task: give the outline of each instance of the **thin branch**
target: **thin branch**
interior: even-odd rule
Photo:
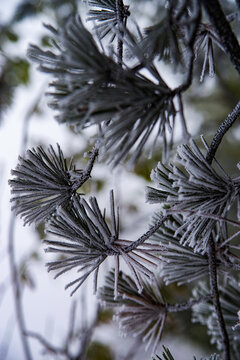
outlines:
[[[121,30],[123,26],[124,16],[123,14],[124,10],[124,5],[122,0],[114,0],[116,1],[117,17],[118,27],[118,31],[119,31],[121,36],[118,37],[118,43],[117,47],[118,57],[118,62],[121,66],[122,65],[123,55],[123,40],[122,42],[123,31]]]
[[[162,216],[156,223],[156,224],[151,227],[150,228],[149,230],[138,239],[135,241],[130,245],[124,249],[124,253],[126,253],[130,252],[135,249],[140,245],[144,243],[146,240],[150,238],[150,236],[154,234],[164,222],[169,216],[170,215],[164,215],[166,216]]]
[[[74,183],[72,187],[72,191],[74,192],[79,188],[90,178],[94,163],[98,155],[99,151],[99,147],[97,143],[96,143],[91,153],[90,159],[85,169],[82,173],[80,178],[75,182]]]
[[[32,116],[36,111],[41,99],[45,89],[46,85],[44,84],[40,90],[39,93],[27,111],[23,121],[22,137],[20,154],[24,154],[25,151],[27,146],[28,140],[28,133],[29,123],[32,117]]]
[[[17,321],[20,332],[20,337],[22,342],[23,348],[25,354],[25,358],[28,360],[32,359],[29,343],[27,337],[25,336],[26,328],[23,308],[22,299],[21,284],[20,284],[18,268],[17,268],[15,256],[14,237],[14,233],[16,221],[16,216],[12,213],[10,217],[9,227],[8,244],[8,248],[10,267],[14,296],[14,300],[16,312]],[[27,111],[23,121],[23,126],[21,146],[21,154],[25,151],[28,138],[28,129],[30,120],[38,105],[43,92],[42,88],[38,95]]]
[[[26,337],[30,337],[34,338],[39,341],[48,352],[55,354],[59,354],[66,355],[66,351],[62,349],[52,345],[42,336],[38,333],[32,331],[28,331],[24,333]]]
[[[180,92],[177,97],[179,105],[179,114],[181,118],[181,122],[183,130],[183,134],[187,139],[188,140],[189,140],[191,136],[190,135],[187,128],[186,120],[184,112],[184,108],[182,99],[182,95]]]
[[[3,337],[1,342],[0,355],[1,360],[7,360],[11,343],[13,336],[15,324],[15,322],[13,318],[13,316],[11,316],[11,317],[8,321],[8,323]]]
[[[229,338],[226,327],[225,321],[223,315],[221,306],[220,301],[219,289],[218,288],[217,269],[216,250],[215,243],[214,239],[211,237],[209,241],[208,251],[209,265],[209,269],[210,281],[212,297],[213,302],[217,316],[219,328],[220,328],[220,332],[222,337],[222,343],[224,351],[224,360],[229,360],[231,359],[230,352],[230,347]]]
[[[230,26],[229,22],[228,22],[220,4],[218,0],[202,0],[202,3],[207,13],[219,36],[222,45],[225,51],[228,55],[231,61],[240,75],[240,46],[236,37]]]
[[[215,309],[217,317],[219,327],[222,339],[222,343],[224,351],[224,360],[231,360],[230,351],[230,344],[225,322],[222,311],[218,286],[217,272],[217,268],[216,247],[215,242],[212,235],[209,240],[208,250],[209,268],[209,272],[211,291],[213,302]],[[208,151],[206,158],[207,162],[211,164],[218,147],[224,135],[227,131],[218,131],[213,140]],[[221,133],[220,140],[215,143],[214,139],[218,138],[217,133]],[[230,120],[231,125],[226,127],[228,129],[232,124]],[[225,129],[225,126],[222,127]]]
[[[185,311],[193,307],[194,305],[212,300],[212,296],[210,295],[206,296],[199,297],[198,299],[190,299],[189,301],[184,303],[171,305],[169,304],[165,305],[167,306],[167,311],[170,312],[178,312]]]
[[[236,0],[236,4],[238,8],[239,12],[240,10],[240,0]]]
[[[188,58],[188,65],[187,67],[188,71],[186,79],[184,83],[175,89],[173,91],[174,94],[179,94],[185,91],[191,86],[193,77],[194,61],[195,59],[194,46],[201,17],[201,10],[199,5],[196,1],[197,11],[196,9],[196,14],[192,20],[194,24],[191,34],[191,36],[188,42],[188,49],[189,53]]]
[[[87,349],[92,337],[94,329],[96,328],[98,322],[100,310],[100,305],[98,304],[96,312],[95,317],[91,325],[86,329],[84,329],[81,340],[81,345],[79,350],[77,354],[74,358],[76,360],[85,360],[86,358],[87,353]]]
[[[240,114],[240,101],[239,101],[233,111],[228,116],[224,122],[221,125],[215,135],[209,148],[206,158],[206,160],[210,163],[212,162],[216,152],[223,138],[226,133],[238,118]]]
[[[133,359],[136,354],[136,349],[139,349],[142,345],[142,341],[139,337],[135,339],[135,341],[130,348],[127,353],[127,354],[120,357],[119,360],[126,360]]]
[[[8,247],[10,266],[11,275],[13,287],[14,295],[14,300],[16,312],[17,321],[20,333],[20,336],[23,347],[24,352],[26,360],[31,360],[32,358],[29,343],[27,338],[25,334],[26,332],[25,318],[24,318],[21,289],[21,285],[20,284],[18,268],[17,269],[15,258],[14,240],[15,220],[16,222],[15,214],[12,213],[10,218],[9,231],[9,237],[8,235],[9,242]]]
[[[69,326],[67,338],[67,343],[66,341],[67,346],[70,345],[71,342],[74,337],[74,331],[76,315],[76,311],[77,305],[76,301],[73,301],[71,307],[70,311]]]

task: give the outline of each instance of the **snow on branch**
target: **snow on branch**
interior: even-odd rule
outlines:
[[[78,289],[91,273],[95,272],[94,288],[97,289],[97,277],[100,266],[108,256],[113,256],[115,260],[116,277],[115,278],[115,297],[118,293],[119,260],[121,257],[130,270],[136,282],[138,291],[141,292],[143,288],[143,282],[142,277],[152,278],[153,274],[152,270],[157,268],[159,261],[157,254],[161,251],[161,247],[155,245],[150,242],[143,244],[136,249],[130,252],[125,252],[126,246],[131,244],[131,241],[125,240],[120,238],[119,229],[119,219],[115,212],[113,193],[111,191],[110,196],[111,222],[109,226],[104,214],[100,210],[97,201],[95,197],[90,197],[89,202],[76,194],[73,197],[72,207],[64,208],[59,208],[56,215],[50,221],[47,228],[47,234],[57,236],[57,240],[44,240],[48,246],[46,251],[64,255],[60,260],[52,261],[47,264],[49,271],[57,271],[56,277],[75,268],[81,275],[67,285],[66,288],[74,286],[72,294]]]
[[[158,186],[158,189],[147,188],[147,197],[150,202],[160,203],[162,207],[166,207],[175,213],[183,214],[183,225],[176,229],[175,235],[181,234],[181,239],[180,243],[192,247],[195,251],[205,253],[207,248],[208,241],[215,227],[218,217],[225,217],[236,199],[239,204],[239,177],[233,179],[225,173],[217,162],[218,171],[206,161],[205,157],[195,142],[191,140],[191,145],[182,145],[178,147],[177,154],[173,165],[166,166],[160,163],[152,173],[152,178]],[[219,221],[219,226],[225,226],[224,222]]]

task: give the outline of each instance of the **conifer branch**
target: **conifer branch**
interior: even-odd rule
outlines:
[[[178,312],[185,311],[192,308],[195,305],[201,303],[210,301],[212,298],[211,294],[206,296],[202,296],[197,299],[190,299],[188,302],[171,305],[170,304],[166,304],[167,311],[170,312]]]
[[[224,351],[224,360],[229,360],[231,359],[230,352],[230,344],[228,334],[226,327],[225,322],[222,311],[222,309],[220,301],[220,296],[218,286],[217,272],[216,257],[216,249],[214,239],[211,237],[209,241],[208,249],[209,265],[209,272],[211,288],[212,298],[216,313],[217,314],[218,322],[222,338],[222,344]]]
[[[216,152],[225,134],[239,117],[240,115],[240,101],[239,101],[233,110],[228,116],[224,122],[221,125],[216,133],[208,150],[207,157],[206,155],[206,159],[211,165],[211,161],[212,162]]]
[[[159,228],[164,222],[168,217],[170,215],[165,215],[161,217],[160,218],[146,233],[145,233],[141,236],[135,241],[130,245],[124,249],[125,253],[131,252],[132,251],[137,248],[153,235]]]
[[[240,75],[240,46],[238,41],[228,22],[220,4],[218,0],[202,0],[202,3],[206,10],[212,23],[216,29],[220,39],[222,45],[225,51],[228,55],[231,61]]]

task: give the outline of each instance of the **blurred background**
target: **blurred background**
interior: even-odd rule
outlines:
[[[1,190],[0,215],[0,360],[25,360],[15,309],[16,303],[12,283],[12,266],[11,259],[14,258],[21,285],[23,313],[27,330],[39,335],[28,339],[33,359],[65,359],[62,353],[54,354],[40,343],[40,335],[57,349],[71,346],[73,353],[78,344],[78,338],[92,332],[92,340],[88,348],[87,360],[134,359],[151,359],[150,354],[144,353],[143,346],[134,357],[132,350],[137,346],[134,339],[121,337],[116,325],[111,319],[112,315],[110,311],[97,311],[97,301],[92,292],[92,281],[91,277],[72,299],[64,287],[69,280],[67,275],[54,280],[52,274],[47,273],[45,263],[49,260],[42,243],[44,236],[43,225],[36,229],[32,226],[24,227],[21,219],[12,218],[10,207],[10,190],[8,184],[11,169],[17,165],[18,154],[23,154],[26,149],[38,145],[48,146],[59,143],[66,157],[74,157],[80,168],[87,164],[82,155],[92,147],[90,137],[95,131],[90,129],[76,135],[72,129],[57,123],[44,95],[49,79],[45,74],[39,73],[26,57],[28,43],[38,44],[44,47],[50,45],[43,23],[62,26],[71,14],[78,11],[84,19],[88,10],[87,4],[79,0],[0,0],[0,178]],[[151,161],[144,155],[132,172],[124,168],[117,169],[112,173],[105,164],[97,164],[94,168],[91,180],[84,187],[85,194],[95,195],[103,209],[109,205],[109,190],[113,188],[120,208],[122,233],[126,238],[134,240],[147,229],[151,214],[155,211],[156,207],[145,203],[145,186],[150,184],[150,172],[161,158],[161,150],[156,150]],[[207,75],[204,82],[200,84],[201,64],[201,53],[199,64],[196,68],[194,84],[185,96],[187,121],[190,132],[196,139],[202,133],[209,143],[217,128],[236,104],[240,96],[240,85],[234,69],[225,55],[216,48],[216,77]],[[215,349],[210,345],[204,328],[199,325],[191,325],[191,313],[183,313],[169,318],[162,342],[171,349],[177,360],[192,359],[193,354],[197,357],[212,353]],[[234,129],[228,133],[218,153],[218,160],[231,175],[237,175],[236,165],[239,160],[239,149],[240,125],[235,125]],[[131,12],[141,26],[153,25],[161,15],[163,1],[138,1],[129,2]],[[171,301],[184,301],[190,292],[187,286],[171,286],[164,290],[167,298]],[[161,64],[161,70],[164,77],[172,86],[181,81],[183,74],[176,73],[169,64]],[[233,13],[235,2],[226,0],[224,4],[226,13]],[[74,317],[76,338],[69,336]],[[112,264],[105,264],[106,272]],[[177,132],[176,139],[180,141],[181,137]],[[187,341],[189,348],[184,345]]]

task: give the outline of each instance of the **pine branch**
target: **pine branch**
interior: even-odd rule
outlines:
[[[226,119],[221,125],[215,135],[209,148],[208,153],[206,157],[206,162],[207,160],[210,164],[213,160],[216,152],[223,138],[226,133],[239,117],[240,113],[240,102],[238,102],[236,106]]]
[[[168,313],[169,312],[178,312],[185,311],[191,309],[194,305],[207,302],[212,300],[212,299],[211,295],[204,295],[206,296],[202,296],[196,299],[190,299],[188,302],[184,303],[177,304],[173,305],[168,304],[166,305]]]
[[[218,323],[221,330],[223,344],[224,348],[225,360],[230,359],[230,347],[228,335],[226,328],[225,323],[222,312],[219,296],[217,276],[216,257],[216,249],[214,239],[211,237],[209,244],[209,248],[208,252],[209,258],[209,267],[211,288],[213,300],[218,318]],[[216,152],[220,144],[223,137],[232,125],[237,119],[240,113],[240,104],[239,102],[233,111],[222,124],[214,137],[207,154],[206,159],[210,165],[213,160]]]
[[[239,332],[235,330],[233,325],[238,321],[237,316],[239,309],[239,292],[238,277],[231,276],[231,279],[223,278],[219,280],[219,295],[223,317],[228,335],[228,339],[230,346],[230,351],[229,356],[234,359],[238,359],[240,348],[240,337]],[[199,322],[204,325],[207,325],[209,334],[212,342],[217,344],[218,349],[224,352],[225,351],[225,344],[223,343],[222,332],[221,328],[219,326],[219,322],[218,315],[212,301],[209,301],[204,303],[200,303],[193,306],[193,322]],[[205,283],[199,283],[197,287],[193,290],[193,295],[197,300],[199,297],[209,295],[210,287]],[[225,352],[224,357],[226,357]]]
[[[218,325],[220,329],[222,339],[222,343],[224,351],[224,358],[225,360],[229,360],[231,359],[230,350],[230,346],[228,333],[226,328],[225,321],[223,316],[222,309],[220,301],[220,296],[218,288],[217,270],[216,259],[216,249],[214,240],[211,236],[208,247],[209,267],[209,273],[211,288],[211,292],[214,306],[217,316],[218,321]]]
[[[107,222],[104,214],[100,210],[96,198],[91,197],[88,202],[84,199],[79,197],[77,194],[73,196],[73,202],[71,207],[58,209],[56,216],[52,217],[48,225],[47,233],[59,237],[55,240],[44,240],[48,246],[46,251],[64,255],[63,259],[52,261],[47,264],[49,271],[57,271],[55,278],[71,270],[76,269],[80,276],[65,286],[68,288],[74,286],[71,295],[80,287],[90,274],[94,272],[96,276],[94,280],[94,288],[97,289],[97,275],[100,266],[108,256],[114,256],[116,260],[115,297],[118,293],[119,259],[121,257],[130,270],[135,279],[139,293],[142,289],[142,277],[153,278],[153,273],[152,269],[156,269],[159,262],[157,254],[162,248],[150,242],[143,244],[130,252],[125,251],[125,247],[131,247],[131,241],[120,239],[119,230],[118,218],[116,218],[113,193],[111,191],[110,196],[111,222],[110,227]]]

